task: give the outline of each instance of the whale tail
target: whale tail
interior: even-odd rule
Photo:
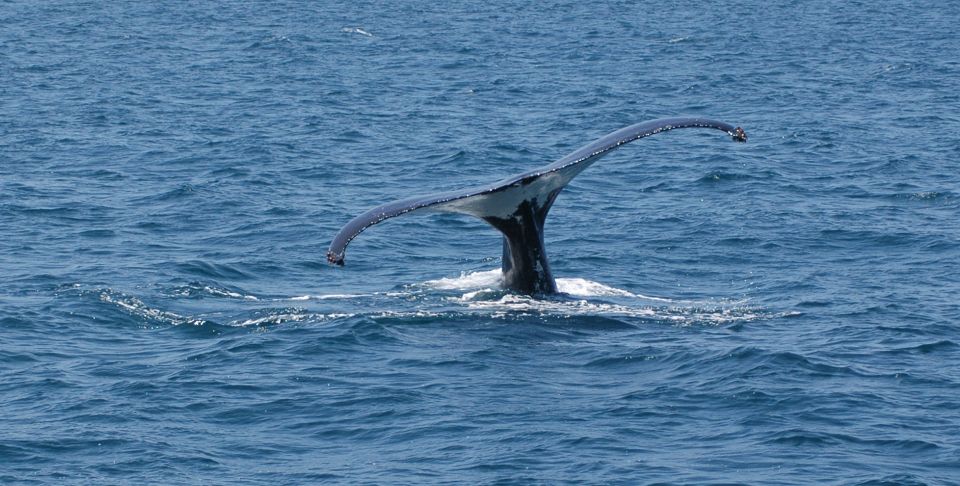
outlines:
[[[375,207],[356,217],[345,225],[334,238],[327,253],[328,262],[343,266],[345,250],[350,241],[370,226],[393,217],[421,210],[427,210],[465,214],[482,219],[503,234],[503,284],[505,288],[521,293],[538,295],[556,293],[557,289],[544,248],[543,229],[546,217],[557,196],[573,178],[600,158],[627,143],[666,131],[681,128],[708,128],[724,131],[736,141],[745,143],[747,136],[742,129],[726,123],[702,118],[665,118],[635,124],[613,132],[573,152],[551,164],[503,180],[494,184],[438,194],[401,200]]]

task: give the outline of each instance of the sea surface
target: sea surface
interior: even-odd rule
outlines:
[[[715,484],[960,484],[960,20],[953,2],[642,2],[130,2],[0,2],[0,484]],[[406,215],[370,228],[351,244],[344,268],[327,265],[325,249],[342,224],[371,207],[392,200],[492,182],[546,164],[611,131],[648,119],[681,115],[710,117],[745,127],[750,141],[738,145],[716,131],[678,130],[629,144],[587,169],[559,196],[546,225],[546,244],[562,295],[546,300],[500,291],[501,236],[478,219],[446,214]]]

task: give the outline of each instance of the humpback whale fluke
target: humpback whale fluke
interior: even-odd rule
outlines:
[[[702,118],[664,118],[631,125],[609,134],[546,166],[508,178],[494,184],[438,194],[395,201],[371,209],[351,220],[334,237],[327,254],[328,263],[343,265],[345,249],[351,240],[368,227],[389,218],[419,210],[428,210],[466,214],[484,220],[503,234],[503,255],[502,266],[504,287],[524,294],[550,294],[558,292],[551,272],[544,247],[543,228],[546,217],[557,196],[572,179],[598,159],[626,143],[669,130],[681,128],[710,128],[724,131],[736,141],[744,142],[748,139],[742,128],[718,121]]]

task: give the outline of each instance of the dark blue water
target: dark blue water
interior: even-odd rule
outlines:
[[[960,478],[960,39],[960,10],[947,2],[866,2],[566,3],[476,2],[428,4],[394,2],[197,4],[180,2],[0,3],[0,483],[150,483],[198,484],[421,483],[572,483],[957,484]],[[396,198],[487,183],[551,162],[599,136],[635,122],[672,115],[703,115],[744,126],[751,140],[739,145],[714,132],[676,131],[637,142],[598,162],[563,191],[547,224],[546,241],[564,299],[537,300],[497,291],[501,237],[481,222],[453,215],[411,215],[374,226],[352,243],[345,268],[325,264],[325,247],[344,222],[370,207]]]

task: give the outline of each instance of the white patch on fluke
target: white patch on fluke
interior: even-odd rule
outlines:
[[[524,202],[536,200],[547,195],[552,189],[565,186],[573,176],[558,170],[537,175],[533,181],[526,184],[519,180],[498,190],[466,197],[460,197],[428,208],[433,211],[471,214],[480,218],[493,217],[504,219],[515,217],[515,212]],[[535,173],[530,173],[531,178]]]

